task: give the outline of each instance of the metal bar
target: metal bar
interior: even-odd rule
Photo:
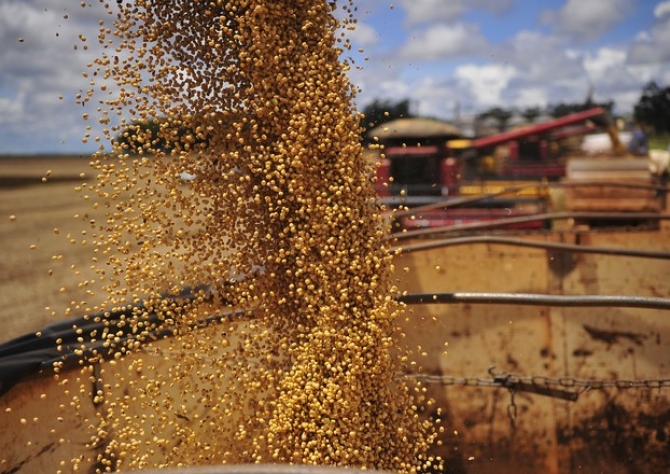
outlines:
[[[644,189],[652,191],[668,191],[668,187],[661,185],[634,183],[619,181],[587,180],[581,180],[569,182],[543,182],[539,181],[534,183],[517,185],[505,188],[497,192],[474,196],[460,197],[448,199],[440,200],[434,203],[423,205],[408,209],[399,209],[386,212],[396,218],[414,215],[423,212],[439,209],[446,209],[468,204],[484,201],[498,197],[519,192],[527,189],[536,188],[543,191],[556,188],[571,188],[593,186],[636,189]],[[477,185],[477,182],[467,184]]]
[[[563,188],[571,188],[580,187],[597,186],[621,188],[640,189],[659,191],[668,191],[668,187],[664,185],[635,183],[622,181],[596,180],[583,180],[579,179],[574,181],[564,181],[553,183],[548,183],[548,187]]]
[[[553,242],[544,242],[518,238],[490,236],[473,236],[455,238],[434,240],[427,242],[418,244],[394,247],[390,250],[395,254],[400,253],[407,253],[459,245],[484,244],[491,244],[515,246],[544,249],[562,250],[571,252],[601,254],[617,256],[621,256],[658,259],[665,260],[670,259],[670,252],[663,252],[639,250],[620,248],[613,248],[590,246]]]
[[[531,135],[546,133],[552,130],[569,125],[575,124],[602,115],[607,114],[605,110],[598,107],[571,114],[538,124],[529,125],[529,126],[480,138],[473,140],[473,147],[478,148],[491,147],[507,141],[511,141]]]
[[[628,389],[647,389],[658,390],[670,387],[670,379],[650,379],[636,380],[616,379],[612,380],[602,379],[578,379],[567,375],[559,378],[535,375],[527,376],[512,374],[504,374],[494,375],[490,378],[486,378],[414,373],[400,373],[399,377],[411,378],[429,384],[439,384],[449,386],[482,387],[495,388],[513,388],[549,396],[567,397],[573,393],[580,393],[588,390],[613,389],[623,390]],[[552,388],[558,390],[563,393],[551,393]],[[581,389],[577,392],[573,392],[574,389]]]
[[[547,221],[571,219],[597,219],[620,220],[640,219],[659,220],[670,220],[670,214],[664,214],[649,212],[644,213],[608,212],[556,212],[554,213],[545,213],[528,216],[524,216],[500,219],[494,221],[473,223],[439,227],[397,232],[393,233],[388,236],[389,239],[407,239],[415,237],[423,237],[429,235],[438,235],[444,233],[497,228],[509,225],[539,221]]]
[[[467,204],[471,204],[492,199],[501,196],[521,191],[525,189],[537,187],[547,187],[541,183],[536,184],[515,186],[506,188],[498,192],[483,195],[462,197],[454,198],[446,200],[441,200],[434,203],[428,204],[407,209],[390,210],[387,214],[391,215],[396,218],[414,215],[423,212],[440,209],[447,209]]]
[[[454,293],[414,293],[398,295],[395,299],[406,304],[479,304],[518,305],[568,307],[626,307],[670,310],[670,299],[666,298],[635,296],[569,295],[528,294],[524,293],[490,293],[486,292],[480,293],[456,292]]]

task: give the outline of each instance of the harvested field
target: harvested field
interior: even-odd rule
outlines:
[[[92,247],[70,244],[68,236],[81,235],[81,230],[86,228],[83,215],[91,212],[91,206],[73,188],[93,175],[86,158],[78,157],[45,156],[41,157],[0,157],[0,240],[0,307],[4,308],[0,315],[0,343],[38,329],[46,324],[62,319],[62,310],[69,305],[72,296],[70,290],[79,283],[85,274],[92,255]],[[59,312],[53,316],[50,310],[44,310],[48,305]],[[78,268],[83,275],[75,275]],[[71,265],[77,266],[73,271]]]

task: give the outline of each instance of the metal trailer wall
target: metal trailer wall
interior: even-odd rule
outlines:
[[[647,473],[670,472],[670,388],[659,380],[670,380],[670,320],[668,310],[613,307],[571,307],[493,304],[408,305],[405,322],[406,343],[415,348],[416,365],[410,366],[410,376],[421,378],[435,403],[426,407],[426,416],[436,416],[439,407],[445,432],[436,451],[446,458],[446,473]],[[450,246],[406,253],[394,258],[399,289],[414,293],[470,292],[528,293],[558,295],[605,295],[670,296],[670,259],[592,254],[487,243]],[[70,459],[81,457],[81,470],[93,465],[96,451],[85,447],[103,406],[95,403],[95,383],[80,398],[80,410],[72,408],[72,395],[51,376],[21,381],[0,399],[0,473],[45,473],[71,469]],[[140,397],[126,415],[133,417],[147,416],[153,399],[143,401],[132,381],[152,376],[150,370],[173,371],[181,364],[189,364],[169,337],[144,348],[139,354],[97,367],[94,378],[122,393]],[[670,235],[665,231],[571,231],[519,234],[519,238],[542,242],[576,243],[580,245],[670,252]],[[197,420],[208,417],[207,406],[195,399],[183,402],[190,417],[189,425],[205,440],[213,437]],[[146,418],[147,449],[159,460],[164,449],[170,449],[170,433],[160,433],[161,443],[154,443],[151,417]],[[244,394],[244,374],[231,374],[231,378],[215,380],[207,392],[215,396],[218,384],[239,383]],[[205,339],[221,330],[216,324],[202,328]],[[77,369],[61,374],[61,379],[82,377]],[[185,415],[175,410],[174,417]]]
[[[670,316],[668,310],[612,307],[563,307],[487,304],[408,305],[405,329],[409,346],[421,346],[415,359],[424,371],[429,394],[436,400],[430,411],[434,417],[439,406],[445,412],[441,417],[446,428],[442,447],[435,450],[447,459],[447,473],[647,473],[670,472]],[[475,292],[530,293],[556,295],[624,295],[670,297],[670,260],[604,255],[491,244],[451,246],[413,252],[399,256],[395,261],[400,290],[414,293]],[[670,251],[669,233],[662,231],[591,231],[587,230],[528,234],[520,237],[537,241],[571,243],[586,246],[658,251]]]

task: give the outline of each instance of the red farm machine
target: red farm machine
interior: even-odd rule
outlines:
[[[560,183],[571,189],[563,195],[562,202],[577,203],[572,187],[577,176],[584,185],[587,181],[636,180],[649,184],[650,177],[646,160],[635,159],[620,139],[618,129],[605,109],[596,107],[545,122],[529,125],[474,139],[465,139],[454,126],[424,119],[401,119],[378,126],[369,133],[378,151],[376,189],[384,204],[395,211],[396,223],[404,229],[414,229],[528,216],[548,211],[552,205],[549,191]],[[611,141],[606,155],[587,158],[579,148],[581,137],[595,131],[605,132]],[[545,224],[542,220],[518,219],[504,228],[542,228]],[[595,205],[593,199],[581,200],[579,204],[586,210]],[[622,203],[610,201],[610,210],[614,210]],[[644,197],[643,210],[647,205],[648,189]]]

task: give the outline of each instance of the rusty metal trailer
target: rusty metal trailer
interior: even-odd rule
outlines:
[[[666,230],[646,231],[618,230],[575,230],[538,232],[483,238],[456,237],[403,244],[407,250],[395,262],[404,275],[398,282],[402,291],[424,294],[423,304],[409,306],[405,325],[410,347],[417,345],[426,356],[416,355],[430,393],[442,410],[447,432],[439,453],[447,459],[450,473],[653,473],[670,471],[670,323],[667,298],[670,294],[670,235]],[[636,297],[648,305],[635,308]]]
[[[414,349],[412,370],[398,376],[421,380],[436,403],[425,407],[424,415],[441,419],[445,431],[434,451],[445,458],[445,473],[670,473],[670,215],[656,187],[635,185],[635,192],[645,191],[645,201],[658,203],[657,210],[617,212],[548,210],[544,215],[508,217],[509,222],[536,219],[553,223],[540,230],[512,229],[500,222],[475,222],[402,232],[393,236],[398,297],[407,304],[402,324],[408,346]],[[0,473],[51,473],[74,457],[84,459],[81,469],[93,466],[98,446],[90,446],[88,426],[101,408],[94,395],[101,382],[119,393],[133,392],[136,380],[171,371],[180,363],[170,333],[157,333],[155,342],[135,350],[131,356],[90,367],[96,383],[87,383],[79,368],[81,345],[70,321],[45,329],[39,338],[31,334],[0,346]],[[79,410],[71,410],[72,397],[49,369],[65,355],[72,364],[59,378],[81,379],[91,392],[81,393]],[[204,339],[217,331],[217,317],[198,328]],[[191,413],[204,415],[205,408],[193,400],[184,402]],[[223,315],[241,326],[249,323],[247,314]],[[142,404],[132,405],[126,416],[143,417]],[[143,373],[130,370],[137,359],[145,360]],[[167,446],[151,447],[155,460]],[[150,420],[144,442],[151,446]],[[610,195],[617,183],[604,183]],[[610,226],[589,226],[605,219]],[[65,354],[55,347],[60,344],[66,348]],[[231,377],[226,383],[240,383]],[[197,422],[188,427],[197,431]]]

